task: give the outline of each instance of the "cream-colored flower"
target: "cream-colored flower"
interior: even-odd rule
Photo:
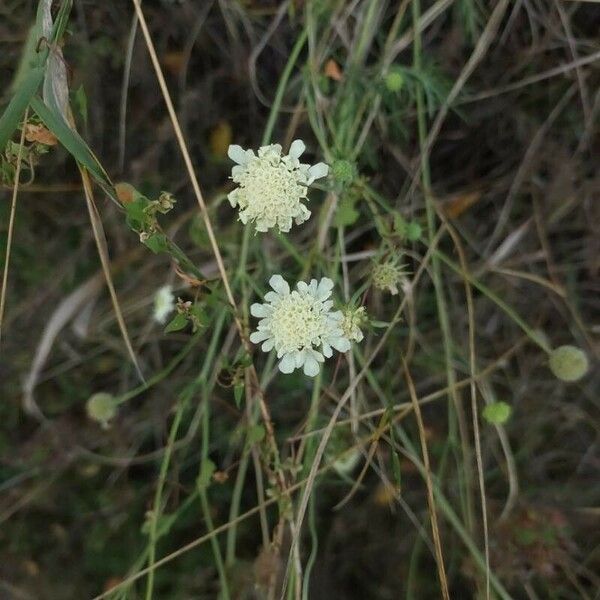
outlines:
[[[328,299],[331,295],[334,285],[331,279],[323,278],[318,282],[313,278],[310,283],[298,282],[292,291],[281,275],[273,275],[268,282],[274,291],[269,291],[265,296],[266,303],[262,304],[255,303],[251,307],[251,315],[260,318],[256,331],[251,334],[250,339],[254,344],[260,344],[263,351],[268,352],[274,349],[280,359],[279,368],[282,373],[290,373],[301,367],[307,376],[316,376],[319,371],[319,363],[332,356],[334,349],[340,352],[349,351],[351,344],[340,327],[344,316],[338,311],[330,311],[334,303]]]
[[[154,297],[154,312],[153,316],[155,321],[161,324],[165,322],[167,317],[175,308],[175,301],[171,285],[165,285],[157,290]]]
[[[229,145],[228,157],[237,164],[232,168],[232,180],[239,186],[227,196],[232,207],[239,207],[239,219],[245,224],[253,222],[258,232],[265,232],[277,225],[280,232],[288,232],[292,226],[292,220],[298,225],[307,220],[311,213],[302,202],[307,199],[307,189],[315,180],[327,176],[329,168],[325,163],[319,163],[312,166],[300,163],[299,158],[305,150],[305,144],[300,140],[295,140],[291,145],[288,155],[282,155],[282,145],[276,144],[260,147],[256,155],[253,150],[244,150],[240,145]]]
[[[341,323],[341,327],[344,334],[350,341],[359,342],[363,340],[364,336],[360,328],[367,320],[366,309],[363,305],[356,309],[349,307],[343,310],[343,319]]]

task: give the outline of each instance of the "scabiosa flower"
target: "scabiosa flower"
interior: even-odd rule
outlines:
[[[258,232],[265,232],[277,225],[280,232],[288,232],[291,228],[293,219],[297,225],[307,220],[311,213],[301,201],[306,200],[308,187],[317,179],[324,177],[328,174],[329,167],[322,162],[312,166],[300,163],[299,158],[305,150],[305,144],[300,140],[295,140],[291,145],[288,155],[282,155],[282,147],[278,144],[269,145],[259,148],[257,156],[253,150],[244,150],[240,145],[230,145],[228,151],[229,158],[237,163],[232,169],[232,180],[240,186],[227,195],[232,207],[239,206],[239,219],[245,224],[253,222]]]
[[[332,356],[334,349],[340,352],[347,352],[351,346],[341,327],[343,316],[340,311],[330,311],[334,303],[328,299],[331,295],[334,285],[331,279],[323,278],[318,282],[313,278],[309,284],[302,282],[296,283],[296,289],[291,291],[290,287],[281,275],[273,275],[268,282],[274,291],[269,291],[265,296],[266,303],[262,304],[255,303],[251,307],[251,314],[261,319],[258,324],[257,330],[251,334],[250,339],[254,344],[262,343],[261,348],[265,353],[275,349],[280,360],[279,370],[284,373],[290,373],[301,367],[306,375],[313,377],[319,373],[319,363]]]
[[[398,285],[405,276],[404,266],[398,264],[398,256],[381,263],[374,264],[372,277],[373,285],[378,289],[383,291],[387,290],[393,295],[399,294]]]
[[[165,322],[167,317],[175,308],[175,301],[171,285],[165,285],[157,290],[154,297],[154,312],[153,316],[155,321],[162,325]]]

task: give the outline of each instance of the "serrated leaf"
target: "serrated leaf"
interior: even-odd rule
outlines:
[[[167,333],[179,331],[185,328],[188,322],[186,315],[182,313],[178,313],[166,326],[164,331]]]

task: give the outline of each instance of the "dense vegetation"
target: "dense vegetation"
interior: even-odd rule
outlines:
[[[598,371],[600,239],[599,114],[600,6],[592,2],[480,0],[154,0],[122,2],[4,0],[0,5],[0,252],[3,277],[0,318],[0,599],[260,599],[597,598],[600,589]],[[294,297],[274,274],[289,282],[322,282]],[[273,211],[289,209],[293,217],[271,222]],[[274,145],[256,158],[240,151]],[[310,338],[300,358],[295,340]]]

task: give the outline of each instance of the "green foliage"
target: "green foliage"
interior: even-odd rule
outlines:
[[[216,470],[216,465],[209,459],[205,459],[201,464],[200,474],[198,476],[196,483],[198,489],[206,489],[210,484],[212,480],[213,475]]]
[[[348,193],[343,195],[338,205],[334,218],[334,222],[337,227],[346,227],[354,225],[360,216],[360,212],[357,210],[356,205],[358,201],[358,197],[354,194]]]
[[[552,563],[569,565],[561,532],[523,520],[508,536],[500,511],[517,469],[524,503],[547,494],[555,503],[563,470],[575,482],[582,459],[572,444],[574,430],[582,449],[594,436],[576,424],[592,396],[583,389],[558,411],[546,411],[548,394],[562,394],[538,367],[547,342],[529,322],[560,336],[570,326],[581,340],[589,337],[590,303],[583,295],[586,219],[577,214],[581,190],[554,186],[554,166],[544,151],[532,166],[531,179],[547,201],[536,216],[554,245],[551,283],[535,235],[527,239],[527,268],[488,264],[486,259],[531,212],[521,198],[531,185],[515,194],[505,229],[489,236],[500,206],[489,195],[512,183],[514,158],[523,155],[530,137],[527,120],[544,123],[569,84],[555,77],[550,86],[532,83],[495,96],[498,86],[553,68],[552,54],[492,44],[468,82],[485,100],[458,102],[470,122],[449,118],[428,153],[422,145],[485,22],[482,2],[409,3],[405,14],[396,3],[293,2],[279,16],[253,2],[234,3],[234,10],[211,11],[192,41],[186,3],[165,1],[144,10],[208,207],[200,217],[172,138],[152,69],[139,62],[139,31],[131,65],[124,51],[131,27],[105,27],[114,22],[131,23],[131,7],[99,4],[72,23],[73,37],[64,36],[70,2],[52,2],[56,39],[42,41],[38,24],[31,30],[0,124],[0,183],[14,185],[19,126],[29,105],[29,124],[44,124],[67,152],[48,152],[50,145],[26,141],[2,339],[9,365],[0,372],[5,396],[0,415],[8,424],[0,435],[2,489],[7,492],[0,541],[9,547],[8,564],[27,572],[13,587],[32,597],[94,597],[115,583],[121,586],[110,598],[181,598],[237,598],[270,595],[264,580],[277,572],[292,596],[302,587],[307,600],[315,587],[310,568],[317,558],[327,565],[327,581],[341,597],[440,597],[421,533],[430,531],[422,448],[429,450],[434,499],[451,588],[472,596],[485,589],[489,573],[491,594],[505,600],[522,592],[521,574],[503,571],[503,554],[515,570],[523,547],[531,594],[568,596]],[[206,133],[225,121],[232,142],[251,146],[303,137],[309,162],[327,161],[331,175],[310,190],[311,221],[287,234],[249,234],[224,200],[231,187],[224,161],[208,157]],[[332,300],[353,348],[324,363],[316,380],[277,372],[278,356],[246,341],[257,325],[250,309],[274,272],[296,282],[326,276],[334,281]],[[82,191],[72,184],[73,158],[104,192],[98,199],[117,289],[146,380],[136,380],[118,342],[107,294],[99,291],[90,234],[82,224]],[[458,411],[469,373],[468,335],[475,337],[478,388],[485,399],[484,421],[508,427],[507,445],[492,426],[480,430],[485,498],[479,496],[472,433]],[[561,162],[574,169],[563,178],[576,188],[587,151],[579,102],[570,103],[557,127],[546,130],[544,144],[579,150]],[[430,200],[476,184],[482,188],[482,203],[441,224]],[[586,354],[576,347],[561,347],[550,353],[549,368],[565,381],[580,380],[590,368]],[[182,297],[164,330],[152,323],[152,298],[165,283]],[[61,57],[77,87],[68,94],[72,116],[60,109],[48,56]],[[36,388],[42,426],[21,410],[21,380],[27,378],[32,360],[41,365]],[[529,457],[545,450],[536,422],[552,428],[552,478],[531,477]],[[112,169],[115,150],[127,158],[122,174],[137,184],[116,184],[91,148],[96,144]],[[406,373],[415,382],[426,430],[419,446]],[[238,62],[266,30],[265,45],[252,65],[252,89]],[[530,393],[526,412],[493,400],[525,384]],[[10,203],[0,203],[0,257],[6,262]],[[489,514],[490,570],[483,554],[479,505]],[[221,256],[217,262],[203,216],[210,218]],[[332,414],[332,432],[322,461],[316,456]],[[506,64],[523,64],[523,56],[532,64],[525,73],[505,72]],[[303,515],[298,556],[293,554],[294,526]],[[77,563],[67,577],[58,577],[62,559]],[[581,505],[593,505],[593,491],[580,486]],[[514,18],[505,35],[527,38]],[[570,16],[574,39],[590,38]],[[465,282],[472,288],[473,320],[464,296]],[[535,26],[563,21],[541,12]],[[387,578],[389,565],[400,566],[403,577]],[[176,212],[174,197],[160,188],[171,185],[180,195]],[[567,209],[573,217],[566,229],[560,221]],[[458,241],[467,262],[456,263]],[[97,393],[82,403],[100,386],[120,394]],[[104,193],[119,203],[106,210]],[[151,252],[137,252],[137,237]],[[228,290],[216,277],[226,271]],[[353,578],[359,555],[362,577]],[[577,316],[566,324],[557,315]],[[39,351],[51,347],[40,364]]]

